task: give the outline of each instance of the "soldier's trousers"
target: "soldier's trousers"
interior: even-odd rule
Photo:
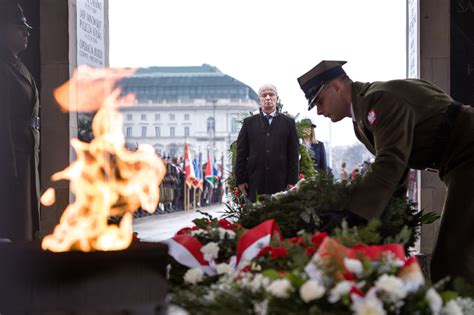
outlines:
[[[460,276],[474,285],[474,191],[473,187],[474,181],[474,160],[464,165],[461,165],[453,169],[445,176],[444,181],[448,189],[445,202],[438,239],[433,255],[431,266],[431,276],[433,283],[449,275],[455,277]]]

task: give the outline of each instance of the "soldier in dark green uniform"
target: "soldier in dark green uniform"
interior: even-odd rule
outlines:
[[[31,240],[39,227],[39,174],[38,170],[39,160],[39,102],[38,91],[34,79],[17,55],[27,48],[29,33],[31,28],[28,24],[21,7],[13,1],[0,0],[0,7],[0,166],[0,239],[19,240]]]
[[[474,284],[474,194],[471,186],[474,180],[474,108],[458,103],[434,84],[421,80],[410,79],[368,83],[354,82],[348,77],[342,68],[344,61],[322,61],[312,69],[300,77],[298,81],[309,102],[309,110],[316,105],[318,114],[328,117],[335,123],[346,117],[352,118],[356,135],[375,156],[375,161],[363,178],[359,188],[353,194],[346,217],[350,220],[378,218],[392,195],[400,184],[405,183],[410,168],[437,170],[441,179],[447,185],[447,193],[440,230],[431,265],[432,280],[436,281],[447,275],[461,276]]]

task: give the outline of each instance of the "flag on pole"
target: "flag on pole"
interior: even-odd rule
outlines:
[[[196,177],[195,169],[192,162],[193,161],[191,153],[189,150],[189,147],[187,143],[185,143],[185,165],[186,183],[188,186],[192,186],[195,188],[199,187],[199,181]]]
[[[216,162],[215,156],[214,158],[213,173],[214,176],[217,180],[221,178],[222,174],[219,166]]]
[[[195,174],[195,178],[197,182],[197,184],[195,184],[195,188],[199,188],[198,187],[202,189],[202,170],[197,159],[195,157],[193,160],[193,166]]]
[[[205,173],[205,180],[210,184],[213,186],[214,186],[214,181],[213,168],[212,163],[208,152],[208,156],[207,163]]]
[[[192,168],[191,158],[191,154],[189,151],[189,147],[187,143],[185,143],[185,169],[186,179],[190,178],[194,178],[196,177],[195,174],[193,166]]]

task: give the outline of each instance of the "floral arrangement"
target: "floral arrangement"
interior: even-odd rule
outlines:
[[[282,234],[286,237],[291,237],[301,230],[312,232],[318,231],[321,227],[320,215],[329,212],[343,211],[348,206],[352,192],[358,187],[360,180],[349,183],[345,181],[341,182],[334,181],[333,177],[326,174],[319,174],[312,177],[301,179],[292,190],[282,192],[269,196],[261,196],[258,202],[245,204],[238,212],[227,214],[231,218],[236,218],[246,228],[251,228],[268,219],[275,219],[281,228]],[[413,246],[419,236],[420,226],[434,222],[439,216],[433,212],[427,213],[418,211],[413,203],[409,203],[406,197],[399,196],[391,199],[385,209],[378,223],[369,224],[369,229],[359,229],[359,242],[370,244],[393,243],[400,243],[404,245],[406,250]]]
[[[459,297],[456,292],[448,291],[441,292],[426,284],[415,257],[406,257],[403,246],[397,244],[344,246],[347,238],[339,240],[338,236],[332,237],[325,233],[301,233],[295,237],[284,239],[275,221],[269,220],[248,231],[225,220],[203,219],[194,227],[180,230],[175,237],[188,236],[199,242],[201,246],[195,259],[204,263],[198,266],[187,260],[184,270],[172,266],[170,272],[172,288],[171,302],[180,306],[192,314],[464,314],[473,302],[469,299]],[[177,256],[170,245],[170,254],[178,261]]]

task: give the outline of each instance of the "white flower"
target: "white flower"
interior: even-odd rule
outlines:
[[[426,293],[425,297],[428,302],[429,305],[433,314],[439,314],[442,306],[442,300],[440,296],[436,291],[435,289],[431,288],[426,292]]]
[[[219,227],[218,230],[219,234],[219,238],[221,239],[225,239],[227,235],[228,240],[229,239],[234,239],[235,237],[235,232],[234,232],[231,230],[226,229]]]
[[[194,268],[188,270],[183,277],[185,282],[192,284],[196,284],[200,282],[204,279],[204,273],[202,269],[198,268]]]
[[[441,311],[441,314],[446,315],[463,315],[463,312],[461,308],[455,300],[450,300]]]
[[[353,282],[349,281],[340,281],[330,292],[329,299],[328,299],[330,303],[335,303],[339,300],[342,295],[347,294],[349,293],[352,288],[354,284]]]
[[[387,300],[392,302],[396,302],[406,297],[407,293],[403,281],[395,276],[383,274],[378,279],[375,283],[375,287],[380,291],[384,292],[387,296]]]
[[[288,298],[292,290],[293,292],[293,287],[289,280],[285,279],[277,279],[279,280],[275,280],[267,287],[267,291],[272,295],[279,298]]]
[[[307,303],[311,302],[313,300],[318,299],[323,296],[325,292],[325,288],[315,281],[310,279],[310,280],[306,281],[300,288],[299,292],[302,300]]]
[[[461,308],[463,313],[467,315],[473,315],[474,313],[474,301],[472,298],[464,297],[459,297],[455,300],[457,305]]]
[[[220,263],[222,264],[218,264],[216,267],[217,274],[221,275],[222,274],[232,274],[234,272],[234,268],[225,263]]]
[[[345,267],[348,271],[357,275],[360,275],[363,271],[363,267],[361,261],[357,259],[353,259],[345,257],[344,260],[344,265]]]
[[[259,302],[254,302],[254,311],[256,315],[267,315],[268,313],[268,303],[269,303],[268,299],[263,300],[265,301]]]
[[[219,251],[219,247],[217,243],[213,242],[210,242],[201,248],[201,252],[202,252],[206,261],[211,261],[212,259],[216,259],[218,256]]]
[[[385,315],[386,311],[384,310],[382,302],[373,295],[372,296],[368,296],[365,298],[355,299],[354,302],[351,307],[355,315]]]
[[[251,282],[249,286],[251,291],[254,293],[258,292],[261,288],[266,288],[270,283],[270,279],[266,277],[261,274],[256,274]]]

